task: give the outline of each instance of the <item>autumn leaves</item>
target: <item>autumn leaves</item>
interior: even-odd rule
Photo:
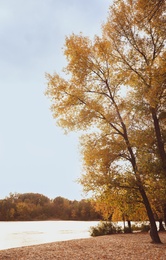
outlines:
[[[153,242],[160,243],[155,224],[154,211],[157,218],[164,218],[164,213],[166,193],[165,189],[166,179],[166,155],[164,146],[166,138],[165,118],[159,116],[165,112],[166,96],[166,53],[165,49],[166,39],[166,22],[165,18],[166,6],[164,1],[121,0],[123,1],[116,1],[110,9],[108,19],[102,28],[102,38],[95,36],[93,41],[82,35],[72,35],[66,38],[65,51],[64,51],[68,64],[64,71],[68,75],[63,78],[56,74],[48,76],[48,87],[46,93],[52,100],[52,112],[59,125],[67,130],[86,130],[86,134],[82,138],[81,142],[84,173],[80,180],[86,190],[92,191],[95,198],[100,202],[102,197],[104,204],[108,206],[108,212],[113,215],[118,205],[122,205],[121,210],[123,215],[124,207],[126,216],[132,219],[134,211],[143,212],[140,202],[144,203],[151,226],[151,235]],[[125,95],[120,95],[125,88]],[[131,207],[131,200],[136,208]],[[158,192],[153,193],[157,188]]]

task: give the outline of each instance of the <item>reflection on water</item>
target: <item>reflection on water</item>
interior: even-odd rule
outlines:
[[[90,237],[89,230],[90,226],[96,226],[99,221],[86,221],[88,222],[82,221],[36,221],[30,222],[0,222],[0,250],[5,249],[24,246],[53,242],[58,241],[63,241],[73,239],[86,238]]]

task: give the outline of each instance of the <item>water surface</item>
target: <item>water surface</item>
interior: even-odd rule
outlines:
[[[98,221],[24,221],[19,222],[0,222],[0,250],[5,249],[18,247],[25,246],[40,244],[52,242],[69,240],[73,239],[88,238],[90,237],[89,228],[98,224]]]

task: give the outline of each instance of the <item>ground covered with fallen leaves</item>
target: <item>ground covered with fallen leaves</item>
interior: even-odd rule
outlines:
[[[105,236],[83,239],[73,240],[46,244],[3,250],[0,251],[0,260],[8,260],[6,259],[15,260],[54,260],[58,259],[63,260],[116,260],[120,259],[127,260],[166,260],[166,232],[164,232],[159,234],[163,244],[153,244],[148,233],[121,234]]]

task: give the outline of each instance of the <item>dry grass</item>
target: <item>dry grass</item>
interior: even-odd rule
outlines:
[[[160,237],[163,243],[164,244],[155,244],[151,243],[150,237],[148,233],[126,234],[122,234],[106,236],[84,239],[72,240],[68,241],[51,243],[47,244],[24,247],[12,249],[4,250],[0,250],[0,260],[9,260],[7,259],[16,260],[54,260],[58,259],[63,260],[116,260],[120,259],[127,260],[166,260],[166,232],[164,233],[160,233]]]

